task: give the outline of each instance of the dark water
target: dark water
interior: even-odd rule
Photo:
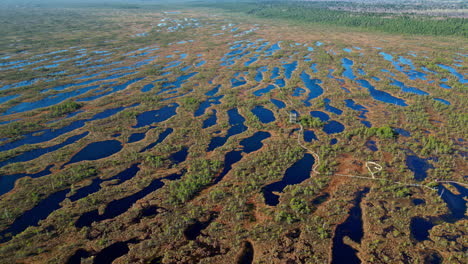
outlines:
[[[261,96],[268,93],[269,92],[274,89],[275,89],[275,86],[273,85],[268,85],[267,87],[257,90],[254,92],[252,93],[256,96]]]
[[[217,112],[214,108],[212,111],[212,114],[205,120],[204,120],[202,128],[207,128],[212,126],[216,124],[217,122]]]
[[[229,110],[228,109],[229,123],[231,126],[228,130],[226,136],[222,137],[216,137],[212,138],[208,147],[207,151],[209,152],[221,146],[223,146],[230,137],[241,133],[247,130],[247,128],[244,124],[245,120],[239,113],[237,109],[238,108],[234,108]]]
[[[277,107],[279,108],[277,109],[282,109],[286,107],[286,104],[282,101],[275,99],[271,98],[270,101]]]
[[[232,165],[238,162],[242,159],[242,151],[229,151],[225,156],[223,167],[223,170],[220,175],[217,176],[213,183],[213,184],[217,184],[219,182],[223,179],[225,175],[227,175],[230,170],[232,169]]]
[[[460,185],[456,184],[452,184],[457,190],[460,194],[457,195],[451,192],[451,191],[441,184],[439,184],[438,189],[438,193],[446,204],[451,213],[452,214],[443,217],[445,221],[452,222],[457,221],[465,218],[465,214],[467,209],[467,205],[465,199],[468,198],[468,189]]]
[[[129,86],[139,81],[144,79],[146,77],[139,77],[141,78],[136,78],[128,81],[122,84],[116,85],[117,86],[112,86],[110,90],[106,92],[100,93],[100,94],[84,98],[81,98],[76,101],[90,101],[95,100],[104,96],[106,96],[116,92],[119,91],[126,89]],[[100,92],[108,90],[107,87],[106,89],[102,89],[96,92]]]
[[[304,84],[309,91],[308,95],[304,102],[306,106],[311,106],[310,100],[311,100],[318,97],[323,94],[323,88],[318,84],[322,83],[322,81],[318,79],[311,79],[309,75],[304,71],[303,71],[300,76]]]
[[[333,121],[330,121],[326,124],[324,125],[323,130],[325,133],[330,134],[340,133],[343,132],[345,128],[344,125],[337,121],[331,120]]]
[[[429,235],[429,231],[434,225],[432,222],[420,217],[415,217],[411,219],[410,228],[412,237],[416,239],[416,240],[420,242],[428,239]]]
[[[188,149],[189,148],[185,147],[180,150],[181,151],[176,152],[171,155],[170,154],[170,159],[174,164],[178,164],[185,161],[188,155]]]
[[[0,243],[9,241],[12,237],[5,237],[6,234],[10,233],[14,236],[22,232],[30,226],[37,226],[40,220],[46,219],[52,212],[60,208],[60,204],[65,198],[70,189],[64,189],[66,190],[59,191],[50,195],[46,198],[40,201],[36,206],[19,217],[6,229],[0,232]]]
[[[244,77],[240,77],[239,79],[233,78],[231,80],[231,84],[232,88],[234,88],[240,86],[241,86],[247,83],[247,82]]]
[[[309,130],[304,130],[303,135],[305,143],[306,142],[311,142],[313,140],[318,140],[318,139],[313,131]]]
[[[103,182],[113,181],[114,180],[118,180],[118,184],[121,184],[126,181],[134,177],[138,172],[141,169],[138,167],[140,163],[135,163],[135,164],[112,177],[104,180],[100,178],[95,178],[90,185],[85,186],[79,189],[72,195],[68,197],[72,202],[88,196],[89,195],[98,192],[101,188],[100,184]]]
[[[376,146],[376,142],[372,140],[368,140],[367,142],[366,140],[365,146],[369,149],[374,152],[377,151],[378,151],[378,147]]]
[[[325,104],[325,110],[332,113],[339,115],[340,115],[344,112],[342,110],[337,108],[330,105],[331,100],[328,98],[327,98],[323,99],[323,100]]]
[[[254,254],[254,249],[252,245],[249,241],[245,241],[243,244],[242,251],[241,251],[239,259],[237,260],[237,264],[249,264],[253,262]]]
[[[0,151],[4,151],[16,148],[26,144],[34,144],[49,141],[58,137],[66,133],[71,132],[84,126],[86,122],[103,119],[114,115],[118,113],[127,108],[134,107],[139,104],[137,104],[127,107],[120,107],[106,110],[93,116],[92,118],[74,121],[69,125],[62,128],[51,130],[53,129],[46,129],[29,133],[25,135],[22,139],[8,143],[4,145],[0,146]]]
[[[284,76],[285,74],[286,79],[291,79],[292,73],[296,70],[298,63],[299,62],[295,61],[294,62],[287,64],[283,64],[284,72]]]
[[[271,135],[270,133],[262,131],[260,131],[255,133],[255,134],[248,138],[243,139],[239,144],[243,146],[243,152],[248,153],[250,153],[259,150],[263,145],[262,141],[270,137]]]
[[[46,219],[51,213],[60,208],[60,203],[64,201],[70,190],[69,188],[50,195],[46,198],[39,202],[39,204],[16,219],[12,225],[4,231],[0,232],[0,236],[3,236],[10,232],[13,236],[22,232],[30,226],[37,226],[40,220]],[[118,179],[120,184],[132,178],[139,171],[138,167],[139,163],[137,163],[113,177],[106,180],[102,180],[99,178],[94,179],[91,184],[80,189],[73,195],[68,197],[71,201],[75,201],[96,192],[100,190],[100,184],[104,181],[109,181]],[[4,241],[0,240],[0,242],[5,242],[11,239],[11,237],[3,238]]]
[[[395,97],[390,94],[386,92],[375,89],[375,87],[370,84],[367,80],[363,80],[361,79],[355,81],[360,84],[363,87],[369,90],[371,97],[372,97],[376,100],[401,106],[407,106],[405,100]]]
[[[260,131],[255,133],[255,134],[248,138],[243,139],[240,143],[243,147],[243,151],[238,151],[234,150],[227,153],[225,156],[222,172],[216,178],[213,184],[216,184],[222,180],[224,176],[228,174],[234,164],[238,162],[242,159],[242,152],[249,153],[259,150],[263,147],[263,140],[268,138],[272,135],[267,132]]]
[[[154,180],[147,186],[141,190],[129,196],[115,200],[114,200],[107,204],[103,214],[101,216],[97,209],[85,213],[81,215],[75,223],[75,226],[79,228],[86,226],[91,226],[92,223],[114,218],[126,212],[132,207],[135,202],[143,198],[147,195],[159,189],[164,186],[163,179],[172,180],[176,180],[181,178],[183,174],[172,174],[163,178]]]
[[[96,160],[108,157],[118,152],[122,149],[122,145],[120,141],[114,140],[109,140],[105,141],[95,142],[89,144],[72,157],[70,161],[63,165],[62,168],[67,165],[85,160]]]
[[[144,139],[146,134],[144,133],[134,133],[132,134],[131,134],[128,140],[128,143],[132,143],[140,141]]]
[[[406,157],[406,164],[409,169],[413,172],[414,176],[414,177],[417,181],[421,181],[425,179],[427,176],[427,170],[431,169],[434,167],[426,160],[418,157],[414,155],[410,155]]]
[[[222,85],[217,85],[216,87],[209,91],[204,94],[207,96],[214,96],[217,92],[218,94],[219,89],[221,86]]]
[[[211,97],[209,98],[205,101],[200,104],[199,108],[195,111],[194,116],[196,117],[204,115],[207,108],[208,108],[212,105],[217,105],[221,104],[220,99],[221,99],[225,96],[223,95],[221,95],[217,97]]]
[[[348,218],[341,224],[337,226],[333,239],[332,256],[332,264],[358,264],[362,262],[356,255],[357,251],[352,248],[344,243],[343,238],[347,236],[359,244],[364,234],[362,216],[362,210],[360,204],[364,196],[369,192],[369,188],[365,188],[365,189],[357,193],[356,199],[353,207],[350,209]]]
[[[35,149],[25,152],[15,157],[9,159],[0,163],[0,167],[2,167],[8,164],[19,162],[23,162],[32,160],[37,158],[43,155],[57,150],[68,145],[70,145],[85,137],[90,133],[88,132],[84,132],[84,133],[70,137],[64,141],[65,142],[50,147]]]
[[[356,77],[353,72],[352,65],[354,64],[352,60],[346,58],[342,58],[342,65],[345,69],[344,73],[343,71],[343,76],[351,80],[354,80]]]
[[[310,114],[312,117],[319,118],[322,122],[326,122],[330,120],[330,119],[329,115],[323,112],[319,111],[311,111]]]
[[[86,226],[90,226],[92,223],[114,218],[124,213],[130,209],[133,204],[140,199],[164,186],[164,183],[159,179],[155,179],[147,186],[141,190],[129,196],[116,200],[114,200],[107,204],[103,214],[101,216],[97,209],[83,214],[79,217],[79,219],[75,222],[75,226],[79,228]]]
[[[264,187],[262,191],[265,199],[266,204],[272,206],[276,206],[279,202],[279,196],[272,192],[282,192],[286,186],[298,184],[309,178],[312,167],[315,161],[312,155],[307,153],[308,154],[304,154],[303,158],[294,163],[291,167],[287,169],[283,177],[280,181],[275,182]]]
[[[137,118],[137,124],[132,128],[137,128],[141,127],[155,123],[159,123],[167,120],[172,117],[176,115],[176,111],[179,105],[177,103],[173,103],[175,104],[168,105],[161,108],[157,110],[153,110],[147,111],[138,115],[136,118]]]
[[[161,85],[162,89],[158,92],[156,94],[158,95],[163,93],[166,92],[178,89],[184,84],[192,77],[199,73],[197,72],[193,72],[191,73],[186,75],[178,76],[174,82],[167,82]]]
[[[395,131],[400,135],[404,137],[410,137],[411,135],[411,133],[401,128],[391,128]]]
[[[157,140],[157,141],[154,142],[150,144],[141,150],[140,153],[153,148],[154,147],[158,144],[165,140],[173,131],[173,129],[172,128],[168,128],[162,132],[159,136]]]
[[[55,166],[53,165],[49,165],[43,170],[39,172],[32,174],[23,173],[10,175],[0,175],[0,196],[11,191],[14,187],[16,180],[26,177],[37,178],[51,174],[51,173],[50,169]]]
[[[420,95],[428,95],[430,94],[426,92],[414,87],[411,87],[407,86],[402,82],[392,78],[388,78],[393,82],[390,84],[401,88],[401,92],[402,91],[406,93],[412,93]]]
[[[262,123],[267,124],[265,123],[270,123],[276,120],[276,119],[272,111],[262,106],[256,106],[255,108],[251,110],[252,113],[257,116]]]
[[[412,200],[413,204],[417,206],[418,205],[422,205],[426,204],[426,203],[424,199],[414,199]]]

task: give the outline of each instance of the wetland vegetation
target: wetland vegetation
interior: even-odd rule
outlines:
[[[466,263],[467,237],[467,133],[468,129],[467,70],[467,27],[464,1],[257,1],[136,1],[114,0],[103,3],[87,0],[30,2],[6,0],[0,3],[0,191],[0,263]]]

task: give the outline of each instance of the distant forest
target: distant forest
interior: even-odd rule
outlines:
[[[285,19],[301,22],[341,26],[355,27],[367,30],[376,30],[390,33],[431,35],[440,36],[455,36],[468,37],[468,26],[466,22],[467,18],[456,18],[440,16],[426,16],[419,14],[399,13],[400,8],[399,5],[385,5],[385,12],[380,13],[374,12],[364,12],[360,8],[361,12],[346,11],[353,8],[354,3],[330,2],[321,1],[317,2],[313,1],[254,1],[234,2],[229,1],[214,3],[214,6],[236,12],[242,12],[264,18]],[[395,9],[393,13],[388,12],[391,8]],[[337,10],[341,8],[346,10]],[[429,7],[425,7],[427,11]]]

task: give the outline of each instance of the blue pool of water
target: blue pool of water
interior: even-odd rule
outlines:
[[[276,120],[274,115],[272,111],[262,106],[256,106],[255,108],[251,110],[252,113],[259,118],[260,121],[265,124],[268,123],[270,123]]]
[[[75,121],[68,125],[64,127],[52,130],[53,129],[46,129],[33,132],[23,135],[23,138],[0,146],[0,151],[5,151],[16,148],[23,145],[28,144],[33,144],[45,142],[54,139],[59,136],[69,132],[71,132],[84,126],[86,122],[107,118],[116,114],[127,108],[136,107],[139,104],[135,104],[128,107],[120,107],[106,110],[93,116],[93,117],[88,119],[80,120]]]
[[[464,84],[468,83],[468,80],[464,78],[464,76],[457,71],[457,70],[452,67],[446,65],[440,64],[436,64],[440,67],[444,69],[449,71],[453,76],[457,77],[460,83]]]
[[[345,69],[344,73],[343,71],[343,76],[351,80],[357,79],[353,72],[352,67],[353,63],[354,64],[352,60],[345,58],[343,58],[342,61],[342,65]]]
[[[277,79],[275,80],[275,84],[279,86],[279,87],[283,87],[285,86],[285,82],[284,79],[280,78],[281,79]]]
[[[131,143],[138,142],[144,139],[146,135],[145,133],[134,133],[130,135],[128,139],[128,143]]]
[[[212,113],[203,123],[202,129],[203,128],[207,128],[212,126],[216,124],[217,122],[217,112],[214,108],[212,111]]]
[[[435,168],[425,159],[420,158],[414,155],[408,155],[406,158],[406,164],[409,169],[413,172],[414,176],[414,177],[417,181],[421,181],[425,179],[427,176],[427,170]]]
[[[391,128],[400,135],[404,137],[410,137],[411,135],[411,133],[401,128]]]
[[[467,204],[465,200],[468,196],[468,189],[458,184],[452,183],[452,184],[457,190],[460,194],[455,194],[453,193],[443,185],[441,183],[438,187],[438,193],[439,195],[447,205],[447,206],[450,211],[450,215],[444,217],[449,221],[447,222],[452,222],[460,220],[465,218],[465,214],[467,209]]]
[[[321,80],[317,79],[311,79],[309,75],[304,71],[303,71],[300,76],[304,84],[309,91],[308,95],[304,102],[306,106],[311,106],[310,100],[314,99],[318,97],[323,94],[323,89],[319,84],[323,83],[322,82]]]
[[[346,263],[349,264],[360,264],[361,260],[357,256],[357,251],[353,248],[344,242],[344,238],[347,237],[358,244],[361,243],[362,238],[364,234],[362,214],[361,203],[363,197],[369,192],[369,188],[366,187],[361,191],[357,193],[355,201],[353,207],[349,210],[349,215],[345,221],[337,226],[333,238],[332,255],[332,259],[331,263],[334,264]]]
[[[85,137],[89,134],[89,132],[85,132],[83,133],[78,135],[72,136],[65,140],[64,142],[50,147],[34,149],[23,153],[19,155],[1,162],[0,163],[0,167],[2,167],[8,164],[10,164],[18,162],[24,162],[32,160],[37,158],[45,154],[55,151],[59,149],[77,142],[79,140]]]
[[[304,141],[307,142],[312,142],[312,140],[318,140],[318,139],[313,131],[309,130],[304,130],[303,135]]]
[[[236,108],[228,110],[229,123],[231,127],[228,129],[227,134],[226,136],[220,137],[220,136],[212,138],[208,147],[207,151],[209,152],[221,146],[223,146],[230,137],[241,133],[247,130],[247,128],[244,124],[245,120],[245,118],[240,115],[237,108]]]
[[[217,105],[221,104],[220,100],[225,96],[223,95],[221,95],[217,97],[211,97],[209,98],[205,101],[200,104],[199,108],[195,111],[194,116],[197,117],[205,114],[206,109],[210,107],[212,106],[210,105]]]
[[[378,149],[378,148],[375,141],[371,140],[367,140],[369,141],[366,141],[365,146],[370,149],[370,150],[374,152],[379,150]]]
[[[128,81],[122,84],[116,85],[117,86],[112,86],[109,91],[96,95],[84,98],[81,98],[76,101],[91,101],[114,93],[125,89],[129,86],[139,81],[144,79],[146,77],[142,77],[140,78],[136,78]],[[103,91],[108,90],[107,88],[100,91],[99,92]]]
[[[21,96],[20,94],[14,94],[16,95],[12,95],[1,97],[0,98],[0,104],[4,103],[10,100],[17,98]]]
[[[105,140],[107,141],[102,141],[90,143],[71,158],[69,162],[65,163],[62,168],[67,165],[70,164],[86,160],[96,160],[108,157],[118,152],[122,149],[122,143],[116,140]]]
[[[244,66],[248,67],[249,66],[258,60],[258,57],[251,57],[249,60],[244,63]]]
[[[326,122],[331,119],[330,118],[329,115],[323,112],[319,111],[311,111],[310,114],[312,117],[319,118],[322,122]]]
[[[410,87],[405,85],[404,83],[399,81],[392,78],[388,78],[393,82],[390,84],[401,88],[402,91],[408,93],[412,93],[420,95],[428,95],[430,94],[426,92],[421,90],[414,87]]]
[[[279,108],[277,109],[282,109],[286,107],[286,104],[282,101],[275,99],[271,98],[270,101],[277,107]]]
[[[88,196],[101,190],[101,183],[113,181],[118,180],[117,186],[133,178],[140,170],[139,165],[141,163],[135,163],[128,168],[113,176],[109,178],[104,180],[98,177],[92,180],[91,184],[83,187],[79,189],[72,195],[67,197],[73,202]]]
[[[282,192],[286,186],[298,184],[304,181],[310,177],[310,173],[313,165],[315,161],[311,154],[306,153],[301,159],[294,163],[291,167],[287,169],[282,179],[281,180],[270,184],[266,186],[262,189],[266,204],[272,206],[276,206],[279,202],[279,196],[273,192]]]
[[[440,98],[432,98],[435,100],[442,103],[447,105],[451,105],[452,104],[448,101]]]
[[[302,96],[305,92],[306,91],[302,88],[298,87],[296,87],[292,95],[294,97],[298,97]]]
[[[187,147],[183,147],[181,150],[174,153],[170,155],[170,159],[173,163],[174,164],[178,164],[183,162],[187,159],[188,153],[188,149]]]
[[[10,175],[0,175],[0,196],[11,191],[14,187],[16,180],[26,177],[37,178],[51,174],[51,173],[50,169],[55,165],[49,165],[43,170],[36,173],[30,174],[26,173],[22,173]]]
[[[151,149],[157,145],[162,142],[172,133],[173,133],[173,129],[172,128],[168,128],[161,132],[156,141],[150,144],[138,152],[140,152],[140,153],[148,150]]]
[[[220,89],[221,85],[218,85],[211,90],[205,93],[206,96],[213,96],[217,93],[219,92],[219,87]]]
[[[298,65],[298,62],[296,61],[293,62],[288,64],[283,64],[285,78],[289,80],[290,79],[291,79],[292,74],[296,69]]]
[[[155,123],[159,123],[167,120],[172,117],[176,115],[177,113],[176,111],[179,106],[177,103],[175,103],[163,107],[157,110],[153,110],[147,111],[138,115],[137,114],[136,120],[137,118],[137,124],[132,128],[138,128]]]
[[[326,98],[323,100],[325,104],[325,110],[332,113],[339,115],[340,115],[344,112],[342,110],[337,108],[330,105],[331,100],[328,98]]]
[[[261,96],[269,92],[275,88],[275,86],[273,85],[268,85],[267,87],[260,89],[252,93],[256,96]]]
[[[413,238],[420,242],[428,239],[429,237],[429,230],[431,230],[434,225],[432,222],[420,217],[414,217],[411,219],[410,228],[411,234]]]
[[[231,80],[231,84],[232,88],[234,88],[240,86],[241,86],[247,83],[247,82],[244,77],[241,76],[240,78],[236,79],[237,78],[232,78]]]
[[[240,144],[243,148],[242,147],[243,152],[248,153],[250,153],[259,150],[263,145],[262,141],[272,136],[269,132],[259,131],[255,133],[255,134],[248,138],[243,139],[240,143]]]
[[[173,82],[167,82],[162,85],[162,90],[156,93],[158,95],[165,92],[173,90],[178,89],[189,80],[189,79],[198,74],[198,72],[193,72],[191,73],[177,77],[175,81]]]
[[[169,178],[173,179],[173,174],[168,176],[160,179],[155,179],[148,185],[139,191],[129,196],[112,201],[106,205],[103,214],[99,214],[99,212],[97,209],[83,214],[79,218],[75,223],[75,226],[79,228],[86,226],[90,226],[92,223],[114,218],[124,213],[130,209],[135,202],[143,198],[149,194],[159,189],[166,184],[161,180]],[[175,178],[178,179],[183,175],[179,175]]]
[[[366,80],[364,80],[360,79],[355,81],[358,83],[369,91],[371,96],[376,100],[387,103],[389,103],[401,106],[407,106],[407,105],[404,100],[393,96],[390,94],[383,91],[378,90],[373,86]]]
[[[324,125],[323,130],[325,133],[330,134],[340,133],[343,132],[345,128],[344,125],[337,121],[334,120],[330,120],[327,124]]]
[[[280,70],[280,68],[278,67],[274,67],[272,71],[272,73],[270,77],[271,81],[272,80],[280,76],[279,72]]]

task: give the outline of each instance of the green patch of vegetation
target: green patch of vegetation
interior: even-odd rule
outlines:
[[[63,115],[72,113],[79,109],[83,106],[83,104],[72,101],[68,101],[57,105],[55,105],[49,108],[49,115],[51,118],[63,116]]]
[[[441,19],[406,15],[370,13],[360,13],[345,11],[332,10],[328,9],[329,3],[325,2],[293,1],[262,1],[260,2],[244,2],[242,3],[224,2],[213,4],[217,7],[236,12],[241,12],[260,17],[272,19],[285,19],[302,23],[312,23],[316,24],[352,27],[368,30],[375,30],[398,34],[417,34],[443,36],[453,36],[468,37],[468,25],[464,18],[445,18]]]
[[[301,124],[306,128],[319,128],[323,127],[325,123],[323,122],[318,118],[313,117],[309,116],[301,116],[300,121]]]

